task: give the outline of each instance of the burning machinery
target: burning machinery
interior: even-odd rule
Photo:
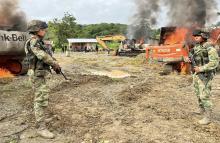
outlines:
[[[108,50],[110,50],[107,46],[105,42],[108,41],[116,41],[121,43],[120,47],[115,50],[115,55],[122,56],[135,56],[141,53],[144,53],[145,51],[146,50],[142,48],[142,44],[137,44],[136,40],[134,39],[127,39],[125,36],[121,35],[107,35],[105,36],[100,36],[96,37],[96,38],[98,42],[103,48],[103,49]]]
[[[159,45],[149,46],[146,47],[146,57],[149,62],[155,62],[153,61],[164,63],[164,64],[166,68],[168,67],[170,71],[175,70],[182,73],[183,74],[187,74],[189,71],[190,67],[188,63],[184,62],[184,58],[188,57],[189,50],[194,44],[192,38],[192,30],[187,28],[167,27],[162,27],[161,29]],[[214,28],[210,33],[210,37],[209,41],[213,43],[214,45],[218,40],[219,35],[220,33],[220,29],[218,28]]]
[[[25,63],[25,53],[24,48],[26,39],[28,38],[28,34],[24,32],[0,30],[0,67],[9,70],[11,73],[16,74],[21,74],[27,71],[27,66]]]
[[[116,55],[123,56],[136,56],[141,53],[144,53],[145,52],[145,48],[144,50],[142,46],[144,42],[145,41],[139,40],[142,42],[137,42],[136,39],[124,39],[126,40],[122,41],[120,47],[117,49],[116,54]]]

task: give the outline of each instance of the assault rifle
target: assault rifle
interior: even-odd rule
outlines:
[[[56,61],[57,61],[57,59],[53,57],[52,52],[41,43],[41,41],[40,42],[39,40],[40,46],[44,52],[45,51],[48,55],[49,54],[52,59]],[[68,78],[67,78],[65,74],[63,72],[61,68],[58,70],[54,70],[57,74],[61,74],[64,78],[66,80],[72,80]]]
[[[57,74],[61,74],[64,78],[66,80],[72,80],[68,78],[67,78],[65,74],[63,72],[61,68],[59,70],[55,70],[55,71]],[[54,59],[52,60],[58,61],[52,56],[50,56]]]
[[[191,63],[191,69],[192,73],[195,73],[194,69],[197,65],[195,61],[194,54],[190,52],[189,54],[189,58]],[[206,81],[207,79],[204,74],[205,73],[198,72],[200,73],[196,73],[197,76],[198,74],[198,76],[202,81]]]

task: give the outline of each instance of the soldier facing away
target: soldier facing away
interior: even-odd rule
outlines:
[[[47,31],[47,23],[39,20],[32,20],[28,25],[28,31],[31,35],[31,37],[26,43],[25,49],[26,53],[29,63],[29,69],[28,74],[34,89],[34,109],[37,128],[37,132],[41,137],[48,138],[54,138],[54,134],[51,132],[46,128],[45,119],[45,109],[48,105],[49,89],[47,86],[46,81],[47,83],[47,77],[50,73],[50,67],[57,71],[57,70],[61,70],[59,64],[53,59],[48,51],[44,46],[43,38],[45,35]]]
[[[191,56],[192,55],[196,65],[193,70],[194,70],[193,79],[193,84],[195,91],[196,96],[197,96],[200,109],[200,113],[201,115],[202,113],[203,117],[202,119],[198,121],[199,124],[204,125],[211,123],[211,114],[213,103],[212,105],[211,96],[211,83],[214,77],[215,71],[218,66],[219,62],[219,59],[218,54],[216,50],[212,44],[208,42],[207,41],[209,37],[208,33],[204,32],[200,30],[195,30],[193,33],[194,41],[195,39],[196,44],[190,52]]]

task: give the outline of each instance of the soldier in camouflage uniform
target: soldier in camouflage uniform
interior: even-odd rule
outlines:
[[[47,78],[46,78],[49,73],[50,75],[50,68],[51,66],[54,70],[59,71],[60,67],[58,63],[53,59],[48,51],[44,46],[43,38],[46,33],[47,27],[48,27],[46,23],[42,21],[38,20],[32,20],[28,25],[28,31],[31,35],[31,37],[26,43],[25,49],[27,57],[29,61],[29,70],[28,72],[29,78],[33,84],[35,97],[34,100],[34,109],[37,126],[38,128],[37,133],[41,136],[45,138],[54,138],[54,134],[47,129],[45,123],[45,114],[44,116],[45,109],[48,105],[48,97],[49,89],[46,84]]]
[[[208,33],[204,32],[200,30],[195,30],[193,33],[194,41],[195,39],[196,45],[191,50],[190,55],[191,53],[196,64],[196,65],[193,70],[194,70],[193,79],[193,83],[198,100],[200,109],[200,113],[204,115],[203,119],[199,120],[199,124],[204,125],[209,124],[211,121],[211,114],[213,103],[212,105],[211,96],[211,83],[214,76],[215,70],[217,67],[219,63],[219,59],[217,51],[211,43],[207,42],[208,37]]]

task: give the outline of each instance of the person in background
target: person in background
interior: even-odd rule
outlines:
[[[96,45],[95,49],[98,54],[99,49],[98,45],[96,43]]]

